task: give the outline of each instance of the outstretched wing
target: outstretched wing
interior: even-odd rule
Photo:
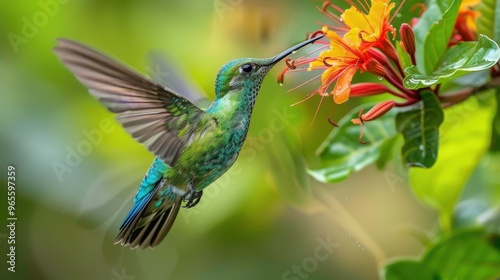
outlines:
[[[153,153],[170,166],[174,165],[184,146],[198,136],[200,131],[205,131],[217,128],[217,122],[208,114],[172,90],[164,87],[148,79],[108,57],[79,43],[64,39],[57,39],[58,44],[53,50],[60,59],[74,74],[79,81],[90,89],[90,93],[95,97],[112,112],[117,113],[117,119],[130,134],[138,141],[142,143]]]
[[[149,52],[150,73],[151,77],[162,86],[167,87],[171,89],[197,106],[201,108],[207,108],[211,103],[194,79],[179,65],[174,63],[173,59],[157,52]]]

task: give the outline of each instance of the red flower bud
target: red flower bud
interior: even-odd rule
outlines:
[[[358,97],[369,96],[379,94],[386,93],[391,91],[386,85],[382,84],[367,82],[363,82],[365,83],[360,83],[352,84],[351,89],[351,93],[349,94],[353,97]]]
[[[385,55],[390,59],[395,62],[397,62],[399,59],[397,52],[393,44],[386,38],[383,40],[382,41],[382,50]]]
[[[415,64],[415,49],[416,51],[415,44],[415,38],[414,33],[412,28],[409,24],[403,23],[400,28],[400,33],[401,41],[402,45],[405,50],[410,56],[413,64]]]
[[[387,101],[385,101],[380,103],[376,105],[366,113],[361,115],[357,118],[351,120],[353,124],[362,124],[367,121],[371,121],[376,119],[382,116],[395,106],[396,102],[391,100]]]
[[[384,77],[387,75],[387,71],[385,69],[377,60],[371,59],[366,65],[366,69],[370,72],[377,76]]]

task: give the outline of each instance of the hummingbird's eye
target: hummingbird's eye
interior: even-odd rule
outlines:
[[[241,71],[246,73],[250,73],[253,69],[253,68],[252,64],[245,64],[241,66]]]

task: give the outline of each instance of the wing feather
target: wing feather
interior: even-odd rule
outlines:
[[[112,112],[117,113],[117,119],[129,133],[167,164],[173,166],[182,150],[198,129],[204,131],[217,127],[217,122],[209,115],[176,92],[157,83],[126,67],[112,59],[98,52],[79,43],[64,39],[57,39],[58,44],[53,50],[68,69],[72,71],[78,80],[89,89],[90,93]],[[204,127],[198,127],[201,123]],[[190,93],[186,95],[191,97]]]
[[[201,108],[207,107],[210,103],[210,102],[201,89],[201,88],[196,82],[182,66],[178,64],[175,64],[173,59],[157,52],[151,52],[149,56],[151,75],[157,82],[164,86],[172,89],[191,102]]]

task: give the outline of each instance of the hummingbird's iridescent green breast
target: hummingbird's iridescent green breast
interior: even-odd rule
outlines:
[[[231,61],[222,67],[216,79],[216,99],[205,112],[217,121],[217,129],[209,129],[203,132],[203,137],[197,138],[184,148],[171,174],[167,174],[173,181],[178,181],[178,187],[191,183],[199,191],[206,187],[222,175],[230,168],[237,158],[248,132],[253,107],[263,79],[271,67],[268,66],[269,59],[256,59],[244,58]],[[189,181],[180,182],[179,177],[187,177]]]

